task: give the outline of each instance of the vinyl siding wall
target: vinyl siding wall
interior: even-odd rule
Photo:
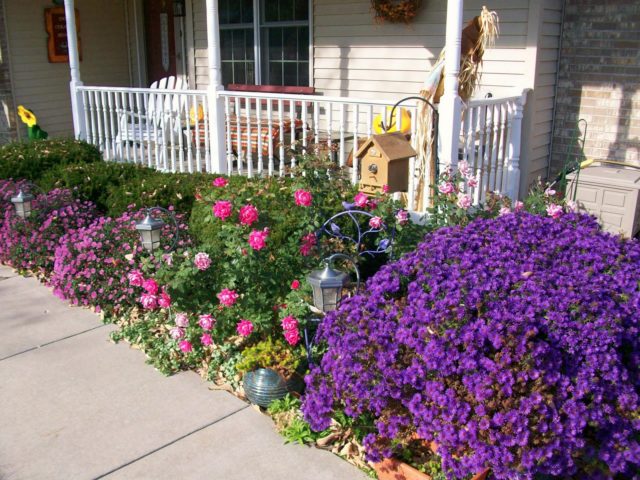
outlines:
[[[73,132],[69,86],[70,75],[68,63],[49,63],[47,55],[47,36],[44,25],[44,9],[53,6],[52,0],[4,0],[5,6],[14,92],[17,105],[24,105],[35,112],[40,126],[52,136],[72,136]],[[80,36],[82,52],[81,73],[84,83],[90,85],[128,86],[130,82],[124,0],[76,0],[76,7],[79,13]],[[27,136],[25,126],[21,125],[23,136]]]

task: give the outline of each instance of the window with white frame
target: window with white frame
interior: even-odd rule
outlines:
[[[235,83],[274,85],[309,86],[309,0],[219,0],[222,74],[224,84]]]

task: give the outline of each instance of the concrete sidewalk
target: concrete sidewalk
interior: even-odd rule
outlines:
[[[0,265],[0,460],[0,480],[55,479],[194,479],[247,480],[362,479],[367,477],[355,468],[327,452],[295,445],[284,445],[269,419],[228,393],[210,390],[195,373],[183,373],[166,378],[145,363],[144,354],[123,344],[115,345],[107,340],[113,327],[102,325],[97,317],[88,310],[67,306],[33,278],[22,278]]]

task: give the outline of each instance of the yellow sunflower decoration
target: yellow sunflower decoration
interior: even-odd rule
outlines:
[[[41,129],[37,123],[37,119],[34,113],[30,110],[21,105],[18,108],[18,114],[24,124],[26,124],[28,133],[28,138],[32,140],[37,139],[45,139],[48,137],[48,133]]]

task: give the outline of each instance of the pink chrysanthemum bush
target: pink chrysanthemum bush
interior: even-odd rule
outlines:
[[[572,213],[542,216],[521,212],[504,214],[496,219],[477,219],[465,227],[443,228],[427,236],[414,252],[382,268],[367,284],[364,292],[346,300],[321,324],[321,336],[329,350],[308,377],[303,409],[306,418],[318,431],[328,427],[335,412],[344,412],[371,432],[363,439],[370,459],[376,461],[399,452],[417,438],[437,444],[447,478],[463,478],[489,467],[496,479],[572,478],[617,479],[636,478],[640,467],[640,243],[602,233],[593,218]]]
[[[69,191],[63,190],[54,190],[46,194],[37,195],[32,204],[33,211],[30,216],[24,219],[17,216],[9,199],[16,194],[20,183],[4,182],[0,188],[2,196],[6,198],[0,226],[0,261],[19,270],[30,271],[46,278],[52,273],[54,266],[54,252],[58,244],[59,239],[66,234],[89,225],[94,219],[96,215],[95,206],[90,202],[85,202],[74,199]]]

